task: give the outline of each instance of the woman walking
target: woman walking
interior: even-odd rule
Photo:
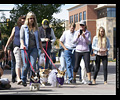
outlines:
[[[12,30],[11,36],[9,38],[7,42],[5,47],[4,52],[6,52],[8,46],[13,40],[13,51],[14,55],[12,56],[15,56],[16,66],[16,72],[17,78],[17,82],[19,85],[22,81],[20,77],[21,73],[21,68],[22,64],[21,59],[20,44],[20,29],[22,25],[23,25],[25,20],[25,16],[22,16],[18,18],[17,22],[17,26],[15,26]],[[13,78],[13,77],[16,78],[12,75],[12,80]],[[14,73],[12,70],[12,74]]]
[[[90,32],[86,29],[86,21],[85,20],[81,20],[80,23],[80,30],[76,31],[75,36],[74,34],[74,39],[73,43],[78,43],[76,45],[75,60],[75,64],[73,76],[73,82],[76,83],[76,74],[78,70],[78,69],[80,66],[80,62],[83,56],[84,64],[85,62],[85,67],[87,72],[88,80],[88,85],[91,85],[92,84],[91,79],[91,72],[89,64],[90,64],[90,56],[89,45],[91,42],[91,36]]]
[[[39,39],[38,35],[39,37],[38,32],[37,20],[35,14],[32,12],[28,12],[26,18],[24,25],[23,24],[20,30],[20,35],[21,51],[22,59],[23,63],[22,74],[22,82],[23,86],[27,86],[26,82],[28,69],[30,68],[30,65],[27,57],[29,57],[29,59],[31,63],[31,65],[32,65],[35,72],[36,68],[36,62],[38,54],[38,50],[40,47],[43,53],[42,44],[40,38]],[[31,76],[32,71],[33,71],[31,67],[30,76]],[[25,54],[24,49],[26,50],[27,54],[27,55]]]
[[[92,48],[94,51],[93,52],[96,56],[96,68],[93,78],[93,84],[96,84],[96,80],[100,67],[100,60],[102,60],[104,73],[104,84],[107,84],[107,72],[108,58],[108,52],[110,49],[110,44],[109,40],[106,36],[105,33],[105,29],[102,27],[100,27],[98,33],[93,39]]]

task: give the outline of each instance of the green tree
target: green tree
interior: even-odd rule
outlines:
[[[9,12],[11,13],[10,17],[14,23],[15,22],[16,22],[19,16],[24,15],[25,15],[30,11],[34,12],[36,16],[38,24],[38,26],[40,26],[43,19],[48,19],[50,22],[53,17],[53,15],[52,17],[53,13],[57,13],[60,12],[61,6],[63,4],[15,4],[15,7]]]
[[[55,35],[58,39],[60,38],[65,28],[64,27],[64,20],[57,19],[53,18],[51,22],[51,27],[53,28]]]

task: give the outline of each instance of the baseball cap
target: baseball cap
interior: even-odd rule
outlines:
[[[44,25],[49,26],[49,22],[48,19],[44,19],[43,21],[42,19],[42,25]]]
[[[81,20],[80,23],[81,24],[86,26],[86,21],[85,20]]]

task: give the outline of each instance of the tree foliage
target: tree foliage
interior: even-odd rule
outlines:
[[[58,39],[60,38],[62,34],[65,29],[64,22],[64,20],[57,19],[53,18],[51,22],[51,25],[54,31],[55,35]]]
[[[60,38],[61,35],[64,29],[63,25],[62,27],[63,22],[62,20],[53,18],[52,14],[53,15],[55,13],[59,13],[61,9],[61,6],[65,4],[15,4],[14,8],[10,11],[10,17],[9,26],[3,25],[1,25],[1,32],[8,37],[10,36],[12,29],[16,24],[17,23],[17,19],[22,15],[25,15],[30,11],[34,12],[36,16],[38,24],[38,26],[42,26],[41,25],[43,19],[48,19],[50,22],[52,26],[51,26],[53,29],[56,37],[59,38]],[[1,17],[5,19],[4,15],[2,16]]]
[[[30,11],[34,12],[36,16],[38,24],[38,26],[40,26],[43,19],[48,19],[50,22],[53,17],[53,15],[52,17],[53,13],[57,13],[60,12],[61,6],[63,4],[15,4],[15,6],[10,13],[11,13],[11,16],[10,16],[12,20],[12,21],[16,22],[19,16],[24,15],[25,15]]]

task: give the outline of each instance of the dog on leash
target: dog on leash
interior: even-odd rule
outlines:
[[[53,69],[50,73],[48,79],[48,83],[50,83],[52,87],[59,87],[57,86],[61,87],[62,84],[63,86],[64,81],[64,77],[66,70],[65,71],[61,71],[58,69]]]
[[[35,74],[32,70],[32,74],[30,80],[30,90],[32,91],[33,90],[37,90],[35,89],[39,90],[40,86],[40,78],[39,71],[35,72]]]
[[[48,81],[49,72],[50,74],[51,70],[49,69],[43,69],[39,68],[40,74],[40,82],[42,86],[46,86],[45,85]]]

